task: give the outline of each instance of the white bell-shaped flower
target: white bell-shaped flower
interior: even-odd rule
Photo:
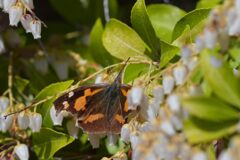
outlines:
[[[167,102],[167,103],[170,108],[173,112],[179,112],[180,111],[181,103],[180,105],[180,100],[179,96],[175,94],[172,94],[168,97]]]
[[[76,140],[78,137],[79,129],[80,128],[76,127],[76,123],[75,119],[72,119],[68,121],[66,125],[67,126],[67,130],[69,134],[70,135],[74,137]]]
[[[141,143],[140,137],[135,133],[132,133],[130,136],[130,140],[133,151],[138,145],[139,144]]]
[[[198,53],[202,51],[205,47],[205,43],[202,36],[198,36],[197,38],[196,36],[195,42],[196,46],[196,50]]]
[[[162,86],[158,86],[153,89],[154,103],[159,104],[161,104],[163,102],[164,98],[164,91]]]
[[[56,110],[54,106],[52,106],[50,110],[50,115],[54,125],[62,125],[62,120],[63,122],[64,115],[63,111],[57,114]]]
[[[128,98],[128,105],[130,110],[136,110],[137,106],[139,106],[141,104],[143,96],[143,88],[139,87],[133,87],[129,93],[128,96],[127,100]]]
[[[31,15],[29,14],[24,14],[21,18],[20,20],[22,25],[26,32],[27,33],[31,33],[32,31],[30,27],[30,24],[33,19]]]
[[[182,85],[183,84],[187,74],[187,70],[185,66],[181,65],[178,66],[173,69],[173,75],[177,86],[178,85]]]
[[[13,121],[13,117],[15,116],[11,115],[10,115],[6,117],[5,118],[3,114],[1,115],[0,116],[0,129],[2,132],[6,132],[11,126]]]
[[[100,139],[106,135],[104,134],[88,134],[89,141],[93,148],[99,148],[100,144]]]
[[[205,44],[208,49],[213,49],[216,45],[218,37],[218,34],[216,29],[214,28],[206,28],[204,32],[204,38]]]
[[[23,7],[21,3],[20,2],[15,5],[10,7],[9,12],[9,21],[11,26],[17,26],[23,14]]]
[[[9,10],[12,6],[16,4],[17,0],[3,0],[3,9],[5,12],[9,12]]]
[[[48,69],[48,62],[46,58],[47,57],[42,56],[40,57],[36,57],[34,60],[34,65],[36,69],[40,72],[45,75],[46,73],[47,75]]]
[[[124,124],[121,129],[121,139],[126,143],[128,143],[130,140],[130,136],[131,130],[129,124]]]
[[[41,22],[38,20],[32,20],[30,23],[30,27],[32,34],[35,40],[36,39],[40,39],[41,37]]]
[[[234,20],[230,26],[229,29],[229,35],[232,36],[238,36],[240,33],[240,16],[237,16],[236,20],[235,18]]]
[[[163,120],[161,123],[160,127],[162,131],[166,133],[168,136],[172,136],[176,134],[176,132],[172,124],[169,120]]]
[[[6,97],[0,97],[0,113],[4,113],[9,105],[9,99]]]
[[[188,62],[187,64],[188,70],[192,71],[197,65],[198,63],[198,57],[192,57]]]
[[[24,112],[20,112],[18,115],[17,120],[18,125],[20,129],[27,129],[29,125],[29,117],[27,113],[23,111]]]
[[[164,94],[170,94],[172,91],[174,87],[174,79],[171,75],[167,74],[163,76],[162,85],[164,90]]]
[[[58,59],[54,59],[52,62],[52,65],[56,73],[60,80],[64,80],[68,78],[68,71],[69,65],[67,61]]]
[[[26,144],[18,144],[16,147],[15,145],[14,152],[20,160],[28,160],[29,158],[29,152],[28,148]]]
[[[35,9],[34,8],[33,0],[23,0],[26,5],[31,9]]]
[[[109,145],[115,145],[119,137],[119,135],[117,134],[110,134],[106,135],[108,136],[108,141]]]
[[[210,62],[213,67],[218,68],[222,66],[223,64],[223,63],[222,59],[220,59],[215,56],[211,56],[210,58]]]
[[[31,113],[29,116],[29,127],[32,131],[33,132],[39,132],[41,128],[42,124],[42,118],[41,114],[37,113]]]
[[[222,151],[219,157],[219,160],[234,160],[234,155],[232,154],[230,153],[232,152],[226,151]]]
[[[202,151],[197,151],[199,152],[194,153],[191,159],[192,160],[208,160],[207,154],[206,153]]]

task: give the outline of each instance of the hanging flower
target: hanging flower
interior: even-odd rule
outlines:
[[[11,26],[17,26],[23,14],[23,8],[22,3],[18,2],[17,4],[16,2],[16,5],[10,7],[9,12],[9,21]]]
[[[32,16],[30,14],[26,14],[22,16],[20,22],[21,20],[21,23],[26,32],[27,33],[31,33],[32,31],[30,25],[30,24],[32,20]]]
[[[76,121],[73,119],[72,119],[68,121],[66,125],[67,126],[67,130],[69,134],[70,135],[74,137],[76,140],[78,137],[79,129],[80,128],[76,127],[75,123],[76,125]]]
[[[29,127],[32,131],[33,132],[39,132],[41,128],[42,124],[42,118],[41,114],[37,113],[31,113],[29,116]]]
[[[29,152],[28,148],[26,144],[18,144],[16,147],[15,145],[14,152],[20,160],[28,160],[29,158]]]
[[[18,115],[17,119],[18,125],[20,129],[27,129],[29,125],[29,117],[27,113],[23,111],[24,112],[20,112]]]
[[[40,39],[41,37],[41,22],[38,20],[33,19],[30,23],[30,27],[32,35],[33,35],[34,39]]]

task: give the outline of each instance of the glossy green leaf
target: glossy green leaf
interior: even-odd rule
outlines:
[[[70,136],[53,130],[48,128],[42,128],[39,133],[34,133],[32,137],[33,139],[33,148],[38,157],[38,158],[47,159],[52,158],[53,155],[60,149],[74,141],[74,138]]]
[[[213,91],[218,97],[227,102],[239,108],[240,108],[240,87],[239,78],[235,77],[232,70],[229,66],[227,62],[222,62],[222,64],[221,65],[217,67],[212,65],[213,58],[218,60],[216,61],[223,61],[223,57],[222,57],[218,54],[219,55],[214,55],[214,51],[206,50],[201,54],[201,59],[200,61],[201,67],[203,71],[204,77],[207,80]]]
[[[170,60],[172,60],[177,53],[180,52],[180,49],[177,47],[173,45],[167,43],[163,41],[161,41],[161,49],[162,53],[160,61],[160,66],[161,68],[167,65]]]
[[[101,20],[102,19],[97,19],[97,20],[94,25],[90,35],[90,47],[91,53],[95,61],[99,63],[103,66],[107,66],[113,64],[114,62],[113,57],[108,53],[104,47],[102,42],[103,26]]]
[[[144,0],[137,0],[137,1],[133,7],[131,13],[131,21],[132,25],[135,30],[145,42],[152,50],[152,54],[150,56],[153,60],[158,61],[160,61],[160,55],[161,53],[159,40],[157,37],[153,27],[148,16]]]
[[[189,142],[193,144],[209,142],[213,140],[218,139],[233,133],[237,130],[237,125],[238,121],[234,121],[221,123],[216,123],[208,121],[206,121],[194,118],[192,118],[184,122],[184,132]]]
[[[183,17],[178,21],[174,27],[172,35],[172,41],[176,40],[182,34],[185,29],[189,27],[192,30],[199,24],[208,17],[210,10],[211,9],[197,9],[190,12]]]
[[[149,68],[149,65],[147,64],[131,64],[127,65],[127,66],[125,70],[124,79],[124,83],[128,83],[132,81],[136,78],[141,76],[142,75],[143,75],[148,72]]]
[[[102,37],[103,43],[104,46],[109,53],[115,57],[119,58],[124,60],[130,57],[137,56],[144,58],[144,53],[150,52],[148,51],[147,50],[147,46],[135,31],[129,27],[125,24],[115,19],[111,19],[107,24]]]
[[[212,97],[191,97],[183,99],[182,103],[184,107],[189,113],[189,114],[198,118],[208,120],[214,122],[223,122],[227,121],[236,120],[239,118],[240,113],[236,110],[231,107],[220,100]]]
[[[154,29],[155,29],[157,36],[162,40],[166,42],[170,43],[172,38],[172,33],[175,25],[186,13],[186,12],[174,6],[165,4],[155,4],[147,6],[147,10],[149,17]]]
[[[49,96],[53,96],[67,89],[73,82],[72,80],[68,80],[70,81],[61,82],[52,84],[43,89],[36,97],[35,100],[38,101],[48,97]],[[52,127],[53,124],[50,115],[50,110],[53,105],[53,100],[54,102],[55,97],[52,98],[45,102],[40,106],[37,108],[37,112],[39,112],[43,117],[43,126],[48,127]]]
[[[223,1],[221,0],[201,0],[197,3],[197,7],[195,8],[211,8],[216,6],[221,2]]]

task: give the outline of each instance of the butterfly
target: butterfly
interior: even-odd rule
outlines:
[[[80,87],[62,95],[54,101],[54,105],[57,112],[58,113],[64,110],[70,113],[75,116],[77,120],[76,125],[81,128],[85,133],[94,134],[106,133],[113,134],[119,134],[121,129],[127,118],[130,112],[128,108],[127,94],[131,87],[130,85],[122,84],[122,77],[124,69],[129,59],[128,59],[123,66],[113,82],[110,84],[105,83],[101,84],[96,84],[80,86]]]

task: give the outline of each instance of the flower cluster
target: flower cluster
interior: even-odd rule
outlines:
[[[9,15],[9,22],[11,26],[17,26],[20,21],[23,27],[26,31],[28,33],[32,33],[34,39],[38,39],[41,38],[41,22],[34,14],[31,9],[35,8],[34,7],[33,2],[32,0],[0,0],[0,8],[2,8],[4,12],[8,13]]]
[[[126,124],[122,127],[121,137],[124,142],[131,144],[133,150],[132,155],[132,160],[147,159],[156,159],[173,160],[177,159],[192,160],[208,160],[207,152],[198,148],[187,143],[186,137],[182,131],[183,125],[183,120],[188,117],[188,113],[181,105],[181,98],[184,96],[194,96],[204,94],[200,86],[190,84],[184,87],[185,82],[189,80],[188,77],[198,64],[199,54],[204,48],[213,49],[217,46],[220,46],[221,51],[226,51],[229,46],[229,40],[231,36],[240,36],[240,16],[239,12],[240,4],[240,0],[228,0],[221,6],[213,10],[210,15],[206,26],[203,32],[196,38],[195,45],[186,45],[182,47],[181,54],[181,59],[176,63],[167,67],[162,74],[162,84],[153,88],[153,98],[149,103],[145,110],[147,110],[147,122],[142,123],[134,119],[130,123]],[[239,139],[233,139],[230,144],[230,148],[222,153],[220,156],[220,160],[231,159],[239,159],[237,149],[239,149]],[[212,55],[210,61],[213,66],[217,68],[223,64],[223,61]],[[142,94],[141,88],[134,88],[132,90],[137,95],[134,99],[139,102]],[[129,98],[129,106],[133,103],[133,99]]]

